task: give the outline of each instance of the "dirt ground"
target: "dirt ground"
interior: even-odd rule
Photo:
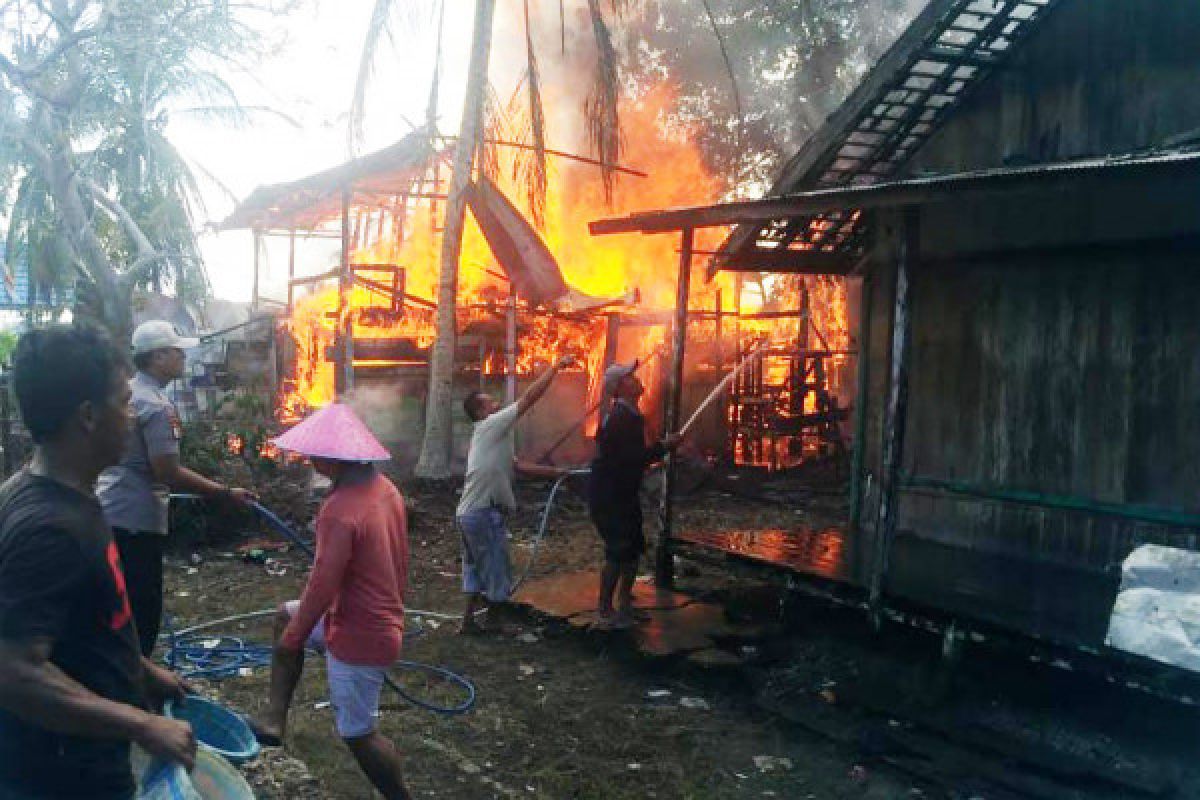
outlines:
[[[785,633],[754,644],[745,664],[703,669],[681,658],[651,659],[636,654],[628,639],[578,631],[555,621],[523,615],[511,635],[459,637],[452,622],[427,618],[420,635],[406,642],[404,658],[442,666],[469,677],[478,690],[477,705],[466,714],[446,717],[415,708],[388,691],[380,725],[405,754],[407,774],[414,797],[469,798],[813,798],[879,798],[1132,797],[1143,775],[1169,776],[1173,785],[1195,786],[1170,745],[1196,739],[1195,715],[1154,704],[1157,736],[1138,736],[1125,722],[1150,702],[1073,676],[1068,681],[1022,659],[1010,662],[1003,687],[993,679],[997,655],[973,652],[949,678],[939,658],[940,638],[907,632],[871,637],[860,615],[784,596],[779,590],[688,567],[679,582],[721,602],[739,618],[776,623]],[[294,704],[286,750],[271,749],[245,770],[262,798],[366,798],[372,792],[333,733],[321,659],[310,658]],[[175,555],[168,570],[167,606],[176,627],[264,608],[298,595],[306,574],[305,556],[295,551],[277,554],[278,564],[248,563],[235,553],[236,534],[225,544]],[[452,523],[453,489],[401,484],[412,504],[409,608],[454,612],[460,609],[458,546]],[[715,491],[697,491],[681,504],[681,526],[714,528],[827,523],[839,505],[831,493],[808,494],[798,503],[754,503]],[[1021,763],[1011,752],[986,758],[956,750],[954,725],[1003,733],[1032,752],[1052,738],[1056,752],[1126,766],[1127,786],[1092,780],[1067,792],[1068,780],[1044,784],[1055,768]],[[598,567],[598,547],[579,499],[569,494],[557,509],[532,574]],[[265,703],[267,671],[199,686],[237,709],[254,714]],[[535,484],[523,488],[522,509],[512,521],[514,569],[524,571],[546,488]],[[224,625],[218,632],[266,641],[269,619]],[[415,682],[410,689],[444,701],[462,698],[444,685]],[[1106,694],[1104,716],[1095,711],[1097,691]]]

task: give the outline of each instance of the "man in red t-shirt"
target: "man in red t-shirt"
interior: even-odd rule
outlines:
[[[330,694],[337,731],[371,782],[387,798],[410,798],[403,781],[400,760],[394,744],[377,730],[379,699],[387,668],[399,658],[404,630],[403,594],[406,588],[409,557],[405,503],[400,492],[372,463],[388,458],[388,453],[347,407],[335,404],[319,411],[274,441],[278,447],[311,457],[314,469],[333,481],[333,489],[318,513],[316,524],[316,560],[300,599],[281,605],[277,614],[268,711],[251,724],[263,745],[282,745],[291,697],[302,673],[304,646],[325,653]]]

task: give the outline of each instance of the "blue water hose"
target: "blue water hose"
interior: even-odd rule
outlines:
[[[542,511],[538,529],[534,538],[529,559],[523,571],[514,583],[511,591],[514,595],[517,590],[529,576],[536,562],[541,544],[546,534],[551,513],[557,496],[561,488],[569,478],[590,475],[590,468],[579,468],[569,470],[557,478],[552,486]]]
[[[271,527],[305,552],[311,558],[315,558],[315,549],[303,539],[280,517],[257,501],[253,501],[250,505]]]

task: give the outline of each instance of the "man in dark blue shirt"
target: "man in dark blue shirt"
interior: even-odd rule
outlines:
[[[613,364],[604,374],[604,391],[612,397],[612,406],[596,434],[596,453],[592,463],[589,485],[589,509],[591,517],[604,544],[605,565],[602,572],[596,623],[598,628],[626,628],[636,624],[632,607],[632,592],[639,558],[645,547],[640,490],[646,468],[663,457],[679,443],[679,437],[673,433],[654,445],[647,445],[644,418],[638,406],[644,387],[635,373],[638,365],[634,364]]]
[[[141,657],[120,557],[92,488],[101,470],[119,460],[129,425],[128,404],[130,392],[124,360],[105,335],[93,328],[57,326],[23,335],[15,351],[14,386],[22,418],[36,445],[32,462],[0,487],[0,798],[132,798],[136,789],[130,765],[130,742],[136,742],[153,756],[192,765],[196,744],[189,724],[150,714],[144,706],[171,696],[182,700],[185,687],[175,675]]]

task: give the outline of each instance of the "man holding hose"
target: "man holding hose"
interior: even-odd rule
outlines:
[[[130,412],[132,418],[122,459],[100,476],[96,492],[113,532],[128,581],[128,590],[143,654],[150,656],[158,639],[163,607],[163,557],[168,525],[169,491],[174,490],[247,505],[255,499],[252,491],[229,487],[204,477],[180,463],[180,445],[183,431],[177,411],[164,390],[173,381],[183,376],[186,363],[185,350],[199,345],[199,339],[181,337],[169,322],[153,319],[138,326],[132,336],[133,361],[137,372],[129,382],[131,391]]]
[[[645,547],[640,491],[646,469],[679,444],[679,434],[669,434],[661,442],[648,446],[645,437],[645,421],[638,404],[645,390],[636,374],[637,362],[629,364],[613,364],[604,373],[604,391],[614,402],[596,434],[596,453],[592,463],[588,497],[590,515],[604,544],[604,563],[598,601],[596,627],[600,629],[631,628],[636,622],[633,611],[632,594],[639,559]]]
[[[508,601],[513,589],[505,515],[517,506],[512,485],[514,469],[531,476],[555,478],[564,474],[562,469],[515,462],[515,423],[541,399],[558,373],[576,362],[570,355],[561,358],[535,381],[516,402],[502,408],[496,400],[482,391],[471,392],[464,400],[464,410],[475,424],[469,448],[464,488],[455,515],[462,539],[462,586],[467,597],[460,632],[471,634],[497,627],[500,610]],[[486,627],[476,620],[477,613],[488,608]]]

